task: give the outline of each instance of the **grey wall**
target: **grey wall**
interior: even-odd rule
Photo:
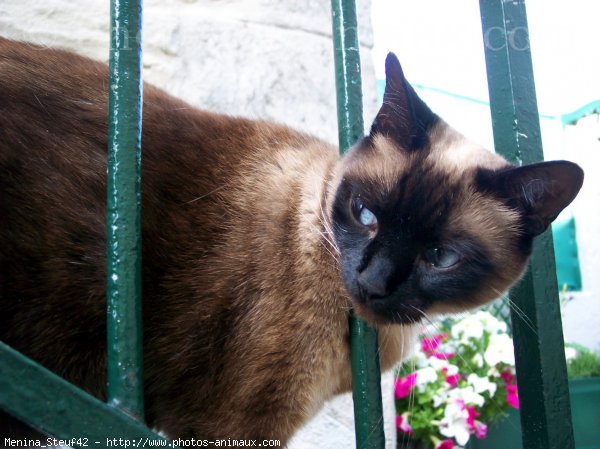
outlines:
[[[144,79],[159,86],[199,107],[230,114],[274,119],[335,142],[337,138],[330,16],[330,2],[325,0],[160,0],[146,0],[144,12]],[[49,0],[42,2],[35,0],[4,0],[0,5],[0,33],[4,36],[69,49],[105,62],[108,58],[108,0]],[[369,1],[359,2],[366,115],[371,120],[375,111],[375,78],[370,53],[372,42]]]

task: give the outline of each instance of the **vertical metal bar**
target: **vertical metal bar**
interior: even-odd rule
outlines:
[[[519,309],[519,314],[513,308],[511,313],[521,408],[521,421],[523,432],[523,447],[529,449],[573,449],[574,445],[561,320],[551,230],[536,239],[528,273],[510,294],[510,298]],[[480,4],[494,133],[495,149],[512,162],[519,164],[537,162],[543,159],[540,127],[534,83],[525,6],[524,0],[480,0]],[[525,315],[530,322],[526,322],[521,315]]]
[[[362,104],[361,75],[357,19],[354,0],[332,0],[332,11],[335,67],[336,68],[337,104],[340,152],[345,152],[359,139],[364,135]],[[381,393],[381,379],[379,363],[377,334],[376,330],[352,314],[349,322],[352,358],[352,376],[356,437],[357,449],[373,449],[385,447]]]
[[[141,46],[142,0],[111,0],[111,28],[109,112],[108,196],[107,207],[107,245],[108,385],[108,403],[138,418],[143,420],[143,398],[141,288],[141,117],[142,109]]]
[[[359,49],[358,30],[355,1],[351,0],[332,0],[332,10],[334,53],[334,57],[336,76],[338,127],[340,152],[344,153],[355,143],[364,136],[364,129],[362,105],[361,66]]]

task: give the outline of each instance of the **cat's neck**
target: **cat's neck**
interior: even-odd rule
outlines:
[[[311,258],[301,258],[302,263],[309,264],[313,271],[319,271],[319,276],[311,276],[306,279],[326,278],[325,273],[329,276],[331,282],[326,288],[332,296],[332,305],[343,308],[346,321],[352,310],[352,303],[340,275],[340,267],[339,263],[340,253],[333,237],[332,220],[332,209],[333,197],[342,175],[343,161],[338,157],[330,157],[327,162],[322,168],[306,174],[303,185],[300,210],[301,224],[299,238],[307,243],[307,251],[315,255]],[[382,370],[388,370],[397,365],[398,361],[409,356],[413,350],[412,343],[415,339],[419,328],[419,324],[409,325],[386,324],[377,326],[380,350],[379,356]],[[348,365],[331,377],[338,377],[340,385],[339,391],[346,391],[351,387],[350,369]]]

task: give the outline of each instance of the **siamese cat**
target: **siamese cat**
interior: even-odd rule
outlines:
[[[368,134],[341,158],[335,146],[278,124],[221,115],[197,109],[148,84],[144,85],[142,178],[144,381],[147,424],[173,438],[278,438],[283,444],[332,396],[350,389],[348,317],[351,310],[378,328],[382,368],[389,369],[411,349],[416,327],[425,316],[468,310],[498,297],[523,275],[533,241],[575,197],[583,182],[583,172],[577,165],[562,160],[517,167],[463,137],[429,109],[406,80],[396,57],[390,53],[386,61],[386,85],[383,104]],[[105,251],[108,69],[105,65],[71,53],[0,39],[0,339],[93,395],[105,399],[106,361]]]

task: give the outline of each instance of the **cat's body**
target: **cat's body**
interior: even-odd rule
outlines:
[[[144,86],[143,158],[143,295],[145,402],[148,423],[173,437],[274,438],[284,442],[333,395],[350,388],[348,314],[353,305],[362,316],[379,325],[382,366],[389,369],[410,348],[415,325],[424,313],[463,310],[494,298],[518,279],[524,268],[538,220],[523,218],[527,208],[508,198],[507,162],[467,141],[425,108],[405,81],[394,58],[389,59],[387,101],[377,117],[371,135],[341,161],[334,146],[276,124],[222,116],[197,110],[153,87]],[[0,40],[0,339],[95,395],[105,397],[105,231],[107,96],[107,67],[73,54]],[[571,163],[565,168],[574,180],[566,195],[558,194],[551,215],[572,200],[582,181]],[[532,205],[545,194],[533,190]],[[450,238],[452,250],[437,251]],[[455,251],[462,258],[448,267]]]

